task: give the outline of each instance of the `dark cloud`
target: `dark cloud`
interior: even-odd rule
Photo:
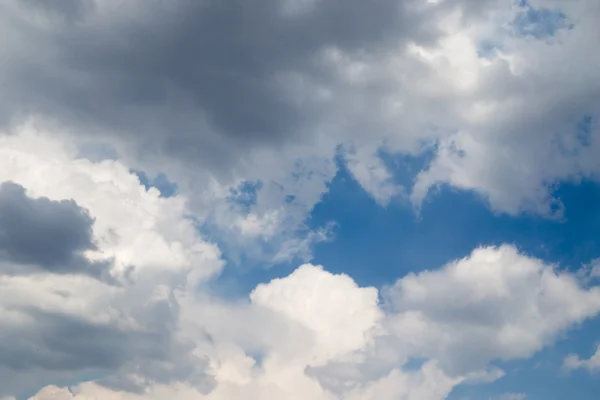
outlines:
[[[4,262],[0,268],[5,272],[18,274],[28,272],[32,269],[44,270],[55,273],[83,273],[100,276],[107,264],[105,262],[93,263],[87,260],[82,253],[87,250],[95,249],[92,239],[92,226],[94,222],[85,209],[81,208],[73,201],[53,201],[47,198],[34,198],[28,197],[23,186],[10,182],[5,182],[0,185],[0,260]]]
[[[13,332],[10,326],[6,327],[5,335],[11,340],[1,340],[0,345],[0,365],[13,370],[22,371],[38,368],[53,370],[65,370],[74,371],[87,368],[110,369],[115,368],[122,364],[128,356],[128,348],[130,344],[126,332],[119,331],[116,327],[90,323],[80,318],[54,313],[47,313],[36,310],[29,310],[28,314],[35,318],[36,324],[30,329],[24,329],[20,327]]]
[[[193,355],[194,344],[177,338],[180,308],[172,294],[170,297],[153,302],[151,306],[147,305],[143,315],[137,315],[138,322],[145,327],[145,332],[130,332],[128,336],[128,353],[117,371],[97,381],[101,385],[115,389],[133,392],[142,393],[149,382],[168,384],[174,381],[186,382],[203,392],[209,392],[214,386],[214,379],[205,371],[209,364],[206,360]],[[135,378],[143,375],[145,382]],[[203,340],[201,336],[195,340]]]
[[[31,391],[36,391],[46,384],[52,383],[55,375],[63,375],[67,381],[86,374],[99,378],[98,383],[105,386],[133,392],[142,392],[145,383],[133,378],[134,374],[155,382],[168,383],[176,380],[189,382],[202,390],[209,390],[212,386],[212,378],[205,373],[206,361],[191,355],[190,345],[177,340],[172,329],[163,323],[177,319],[177,309],[166,310],[162,301],[143,314],[137,315],[137,321],[144,329],[133,330],[121,328],[115,324],[94,323],[85,317],[41,310],[29,307],[12,309],[28,316],[35,323],[24,325],[6,325],[0,334],[0,372],[5,371],[7,375],[23,376],[19,382],[5,381],[0,373],[0,394]],[[45,371],[40,377],[35,372]]]
[[[366,2],[358,0],[306,1],[306,9],[291,13],[285,10],[293,1],[270,0],[250,2],[240,0],[172,1],[141,1],[118,7],[110,1],[76,8],[69,0],[51,8],[44,2],[30,0],[21,5],[9,0],[2,11],[14,37],[11,62],[3,68],[5,89],[11,94],[11,104],[2,105],[9,118],[26,110],[49,115],[89,133],[98,128],[126,135],[146,151],[158,151],[198,163],[207,163],[227,168],[250,148],[257,146],[278,146],[284,143],[309,140],[316,126],[332,113],[333,103],[326,107],[309,99],[299,99],[285,87],[281,77],[294,75],[300,84],[315,84],[335,90],[340,78],[318,58],[324,49],[335,48],[351,53],[377,54],[404,40],[426,41],[435,39],[436,26],[427,22],[427,13],[419,11],[420,0],[378,0]],[[71,24],[57,19],[56,14],[77,16]],[[34,12],[42,22],[35,24],[25,17]]]

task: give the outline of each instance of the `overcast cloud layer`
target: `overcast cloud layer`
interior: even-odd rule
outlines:
[[[492,383],[506,374],[495,362],[528,359],[600,312],[600,292],[595,265],[570,274],[511,245],[473,248],[470,254],[429,271],[407,274],[386,288],[360,287],[353,278],[311,263],[313,246],[334,238],[331,225],[313,227],[306,221],[342,165],[381,207],[400,204],[418,214],[424,201],[435,201],[436,188],[442,185],[473,192],[495,213],[560,218],[565,210],[552,191],[561,182],[597,181],[600,173],[600,54],[598,50],[600,3],[596,0],[370,0],[218,0],[66,0],[61,2],[0,0],[0,361],[0,398],[41,400],[100,399],[187,399],[442,400],[459,385]],[[248,296],[231,300],[207,290],[228,261],[247,269],[291,262],[298,266],[289,276],[259,284]],[[565,357],[564,370],[599,370],[599,352]],[[390,158],[430,160],[405,181],[397,180]],[[146,177],[167,176],[175,193],[147,186],[134,171],[143,171]],[[508,392],[499,399],[522,400],[525,394]]]

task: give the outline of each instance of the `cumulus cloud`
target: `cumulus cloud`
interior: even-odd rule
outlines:
[[[120,162],[108,160],[96,164],[77,157],[75,148],[64,142],[39,134],[33,129],[25,129],[18,134],[0,137],[0,180],[14,182],[1,187],[2,230],[8,235],[1,241],[8,270],[3,267],[0,283],[3,295],[0,307],[3,323],[0,351],[1,390],[23,395],[46,383],[61,382],[83,376],[106,376],[105,384],[134,390],[142,385],[135,375],[141,373],[159,379],[180,375],[190,377],[203,369],[203,362],[188,354],[188,345],[170,329],[176,323],[177,307],[171,300],[174,287],[188,284],[194,285],[218,271],[222,265],[218,249],[200,236],[185,210],[185,199],[180,197],[162,198],[156,189],[146,190],[133,173]],[[86,268],[99,262],[106,266],[102,273],[111,278],[109,284],[86,275]],[[33,264],[33,271],[23,272],[23,263]],[[199,387],[205,383],[198,377]]]
[[[446,73],[445,62],[454,59],[457,70],[467,71],[472,83],[467,102],[457,106],[456,114],[463,117],[455,124],[455,132],[438,142],[436,158],[429,167],[418,175],[413,192],[413,200],[420,203],[433,185],[447,184],[480,192],[495,210],[516,214],[524,210],[553,215],[562,211],[560,202],[552,197],[552,187],[557,182],[597,178],[599,165],[595,156],[598,144],[597,116],[599,103],[598,87],[589,84],[600,60],[584,57],[591,43],[587,38],[597,33],[597,26],[590,17],[600,11],[596,2],[532,1],[511,9],[500,1],[490,8],[493,23],[474,26],[467,30],[454,29],[447,46],[440,48],[437,53],[419,50],[426,63]],[[522,33],[524,21],[533,29],[535,24],[547,26],[544,39]],[[476,56],[482,50],[477,46],[486,41],[491,44],[492,56],[482,59]],[[576,76],[563,60],[583,57],[576,64],[579,69]],[[556,19],[555,14],[574,20],[573,24],[566,24]]]
[[[558,273],[549,265],[518,253],[514,248],[506,246],[499,248],[483,248],[436,271],[428,271],[402,278],[386,294],[389,305],[379,305],[376,288],[360,288],[346,275],[333,275],[319,266],[303,265],[287,277],[259,285],[252,293],[248,302],[230,304],[198,294],[179,294],[177,298],[180,309],[180,336],[194,342],[190,350],[200,359],[206,360],[205,375],[211,377],[212,386],[204,392],[184,379],[169,383],[146,377],[143,394],[111,388],[101,381],[73,385],[71,398],[90,396],[120,399],[182,397],[191,399],[270,398],[361,399],[443,399],[461,382],[483,382],[502,378],[503,372],[489,367],[493,361],[527,357],[553,342],[558,335],[600,311],[600,288],[583,288],[576,278],[566,273]],[[405,366],[410,359],[425,359],[426,363],[414,370]],[[43,390],[35,399],[45,399]]]
[[[383,316],[378,306],[378,291],[374,288],[359,288],[350,277],[330,275],[321,268],[310,265],[303,265],[285,279],[272,281],[268,284],[258,286],[250,295],[252,302],[280,313],[292,320],[297,321],[311,330],[318,341],[315,345],[314,354],[306,352],[301,356],[313,358],[310,365],[319,365],[331,358],[361,349],[372,339]]]
[[[31,125],[27,125],[10,135],[0,135],[0,180],[13,182],[24,187],[31,198],[44,197],[48,200],[37,200],[37,205],[50,202],[73,201],[87,212],[94,221],[91,238],[97,248],[87,250],[86,256],[92,260],[110,258],[114,260],[111,273],[122,277],[142,269],[187,269],[216,249],[208,249],[200,237],[192,219],[188,218],[185,197],[179,196],[164,198],[154,187],[147,190],[125,164],[110,159],[95,163],[78,156],[76,147],[71,143],[52,138],[47,132],[41,132]],[[75,225],[62,227],[66,231],[57,238],[48,238],[57,240],[69,240],[69,229],[77,229]],[[209,275],[219,268],[207,268],[205,273]],[[86,240],[86,230],[77,240]],[[28,211],[27,216],[31,218],[37,216]],[[53,218],[61,218],[60,214],[53,213]],[[66,224],[70,221],[63,220],[55,223]],[[45,252],[47,258],[53,253]],[[5,229],[19,229],[14,226]]]
[[[483,248],[475,250],[470,256],[447,265],[442,269],[404,277],[388,290],[386,295],[398,314],[391,321],[392,328],[400,337],[406,336],[407,344],[424,356],[435,356],[444,366],[462,371],[484,366],[494,359],[515,359],[528,357],[553,341],[567,328],[596,315],[600,309],[600,289],[596,287],[583,291],[578,280],[573,276],[556,272],[553,267],[518,253],[514,247],[504,246],[497,248]]]
[[[5,329],[0,333],[1,394],[26,397],[41,389],[34,399],[72,398],[159,399],[174,397],[195,399],[268,398],[360,399],[367,398],[442,399],[462,382],[479,383],[500,379],[504,372],[493,366],[494,361],[528,357],[552,343],[559,335],[600,311],[600,288],[584,286],[578,277],[556,271],[551,265],[519,253],[514,247],[480,248],[467,257],[435,270],[404,276],[380,294],[377,289],[359,287],[349,276],[330,274],[324,267],[305,264],[288,276],[257,286],[246,301],[232,302],[212,296],[199,289],[222,268],[220,251],[201,236],[187,213],[188,201],[182,193],[163,198],[155,188],[146,189],[121,160],[91,161],[78,155],[77,146],[68,140],[53,138],[31,127],[23,127],[18,133],[0,138],[0,180],[7,181],[23,203],[55,207],[82,218],[89,233],[85,242],[96,246],[85,251],[88,260],[112,259],[107,272],[118,284],[109,284],[82,274],[61,274],[50,268],[40,268],[35,275],[3,275],[0,282],[3,295],[0,310]],[[419,368],[409,366],[410,360],[426,360]],[[60,231],[68,218],[52,221]]]
[[[579,356],[575,354],[571,354],[566,357],[564,361],[564,367],[567,371],[571,371],[579,369],[583,369],[587,370],[592,373],[600,372],[600,346],[598,346],[594,354],[588,359],[583,359]]]

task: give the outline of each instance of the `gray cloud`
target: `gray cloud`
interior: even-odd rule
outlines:
[[[597,12],[593,1],[547,2],[548,9],[538,6],[546,15],[559,5],[568,16],[579,20],[571,31],[562,25],[551,31],[564,31],[564,37],[551,46],[543,41],[519,41],[519,28],[510,12],[515,3],[507,0],[446,0],[434,5],[421,0],[334,1],[312,0],[268,0],[253,4],[237,0],[129,1],[126,7],[116,0],[75,2],[67,1],[49,5],[39,0],[7,0],[0,5],[0,34],[10,39],[0,45],[0,54],[6,62],[0,65],[0,77],[6,102],[0,102],[0,121],[7,123],[35,114],[48,116],[85,138],[90,135],[118,143],[130,165],[145,159],[137,168],[194,169],[205,166],[220,179],[235,173],[249,179],[260,179],[254,149],[280,150],[291,144],[325,142],[332,147],[341,142],[361,141],[366,157],[384,142],[395,152],[417,151],[421,139],[436,142],[459,130],[478,139],[494,162],[455,167],[469,172],[468,186],[443,174],[451,169],[438,152],[431,173],[419,180],[413,201],[418,204],[433,185],[441,182],[481,192],[495,209],[515,213],[524,209],[544,212],[549,195],[546,185],[598,169],[593,153],[578,162],[558,151],[556,143],[570,140],[573,119],[598,113],[595,58],[572,63],[577,74],[565,67],[564,59],[578,60],[594,48],[595,18],[576,18],[583,4],[590,3],[588,17]],[[474,46],[492,47],[526,60],[524,73],[514,73],[506,60],[495,59],[493,67],[476,69],[477,86],[466,90],[449,87],[432,92],[426,86],[460,77],[440,77],[440,71],[423,61],[403,54],[407,42],[430,46],[449,33],[439,31],[454,10],[473,31]],[[366,82],[352,83],[339,72],[351,63],[343,57],[364,63],[368,71]],[[488,102],[497,109],[482,123],[471,121],[475,109]],[[329,49],[340,49],[342,60],[336,65],[322,55]],[[398,103],[404,108],[392,117],[387,110]],[[463,149],[467,155],[462,163],[472,160],[470,149]],[[329,94],[326,100],[319,97],[320,90]]]
[[[114,2],[91,3],[60,2],[61,6],[49,6],[44,2],[30,0],[25,3],[10,1],[1,6],[7,28],[12,32],[10,46],[2,49],[12,61],[0,69],[5,90],[12,102],[0,105],[5,120],[24,113],[35,112],[51,116],[70,126],[75,126],[88,133],[97,129],[124,134],[123,141],[133,140],[147,151],[158,151],[222,169],[230,168],[248,149],[258,146],[278,146],[290,142],[309,140],[315,129],[334,109],[334,104],[327,105],[292,94],[285,80],[293,76],[297,85],[318,85],[335,90],[340,78],[318,58],[321,51],[334,47],[352,53],[375,54],[403,40],[431,41],[435,39],[436,25],[427,23],[427,13],[416,11],[417,1],[378,0],[366,3],[358,0],[297,2],[271,0],[252,3],[237,0],[221,1],[130,2],[127,7],[117,7]],[[306,3],[305,8],[295,12],[285,11],[293,3]]]
[[[0,260],[4,261],[0,267],[5,272],[18,274],[40,269],[55,273],[84,273],[96,276],[102,275],[106,262],[91,263],[83,255],[83,251],[95,249],[92,239],[92,230],[93,220],[88,213],[73,201],[53,201],[47,198],[34,198],[28,197],[23,186],[10,182],[5,182],[0,185]]]
[[[143,313],[137,312],[137,320],[145,329],[132,330],[120,327],[113,323],[108,324],[93,322],[82,316],[71,315],[28,307],[12,310],[25,314],[36,322],[29,325],[7,325],[0,335],[0,393],[24,393],[37,390],[45,384],[58,381],[77,381],[77,376],[93,376],[99,383],[108,387],[139,393],[148,382],[167,383],[176,380],[184,380],[193,384],[201,390],[209,390],[212,386],[212,378],[205,373],[206,362],[192,355],[188,344],[176,339],[170,322],[178,319],[178,310],[171,308],[164,302],[159,302]],[[145,378],[145,382],[133,378],[134,374]],[[21,376],[17,381],[11,381],[10,376]]]
[[[28,310],[28,314],[35,317],[36,323],[33,329],[21,329],[11,334],[11,327],[7,327],[7,333],[11,340],[0,343],[0,365],[16,371],[26,371],[36,368],[73,371],[89,368],[95,368],[106,369],[115,368],[124,362],[129,353],[128,348],[130,344],[126,332],[122,332],[111,326],[96,325],[80,318],[54,313],[48,313],[37,310]]]

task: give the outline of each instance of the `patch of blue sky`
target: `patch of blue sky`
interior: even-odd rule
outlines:
[[[561,153],[567,156],[576,157],[580,154],[581,150],[592,145],[593,133],[596,128],[596,118],[590,114],[586,114],[574,123],[572,128],[571,135],[556,134],[554,143],[558,148]]]
[[[520,9],[513,21],[513,26],[517,35],[522,36],[531,36],[537,39],[544,39],[555,36],[558,31],[564,29],[572,29],[574,26],[565,13],[557,9],[541,8],[536,8],[530,5],[527,1],[521,0],[518,5]]]
[[[245,181],[241,183],[236,187],[230,190],[230,194],[226,200],[239,206],[248,211],[256,203],[258,191],[259,191],[263,184],[259,181]]]
[[[394,182],[406,188],[412,187],[415,178],[418,173],[426,168],[433,160],[435,156],[435,146],[424,146],[422,152],[416,156],[412,155],[399,154],[391,153],[383,149],[378,152],[378,155],[387,169],[390,173]]]
[[[335,272],[346,272],[363,285],[380,286],[391,282],[409,272],[438,268],[447,262],[468,255],[473,248],[484,245],[499,245],[503,243],[513,243],[524,252],[564,267],[577,268],[583,263],[587,263],[600,255],[600,247],[597,239],[600,235],[600,186],[591,182],[584,182],[578,185],[564,184],[557,187],[553,195],[565,205],[565,218],[561,221],[545,219],[534,215],[521,215],[516,217],[491,212],[482,198],[474,193],[442,186],[439,192],[424,202],[419,218],[407,205],[392,203],[386,208],[379,207],[360,187],[343,168],[331,185],[331,190],[315,208],[311,217],[311,224],[318,226],[328,220],[337,221],[335,240],[315,247],[315,261],[322,263]]]
[[[167,198],[173,196],[177,194],[178,188],[177,184],[169,180],[165,174],[161,173],[156,174],[154,177],[149,177],[144,171],[132,170],[130,171],[135,174],[147,190],[153,187],[157,189],[160,193],[161,197]]]
[[[494,36],[481,39],[477,45],[477,52],[479,57],[485,59],[493,59],[501,52],[505,50],[503,42],[503,38],[507,35],[511,36],[515,35],[522,38],[528,37],[532,37],[539,40],[546,40],[553,37],[561,30],[569,30],[574,28],[574,25],[566,14],[559,9],[539,8],[534,7],[524,0],[517,1],[517,10],[516,14],[508,26],[498,27]]]
[[[423,357],[419,357],[417,358],[409,358],[403,366],[402,365],[403,370],[410,371],[419,371],[428,360],[428,359]]]
[[[497,40],[488,39],[484,39],[478,43],[477,49],[478,57],[486,59],[491,59],[496,57],[498,51],[502,50],[502,43]]]
[[[594,129],[595,122],[594,118],[590,115],[584,115],[581,119],[577,124],[576,128],[576,132],[577,138],[579,142],[582,146],[590,146],[592,141],[592,133]]]
[[[378,205],[359,185],[341,164],[340,171],[331,184],[329,191],[313,210],[307,224],[309,228],[323,227],[332,221],[336,223],[333,234],[335,239],[315,246],[313,263],[324,265],[331,272],[348,274],[361,285],[384,286],[409,273],[438,268],[451,260],[467,256],[475,247],[513,243],[525,253],[574,270],[600,256],[600,186],[591,182],[559,185],[552,194],[564,204],[565,214],[562,220],[547,219],[534,215],[513,216],[491,212],[483,199],[472,192],[442,186],[437,193],[426,200],[418,216],[406,202],[393,202],[385,208]],[[240,291],[247,293],[258,283],[288,274],[298,264],[296,260],[267,269],[230,268],[221,279],[239,280]],[[408,183],[426,160],[425,154],[421,159],[414,160],[413,173],[407,173],[406,160],[396,162],[404,166],[393,173],[401,181]]]
[[[224,298],[232,300],[239,299],[246,299],[258,284],[269,282],[273,279],[287,277],[302,263],[298,260],[292,260],[273,265],[265,264],[257,265],[256,261],[248,257],[243,253],[228,254],[228,246],[224,243],[216,242],[224,252],[225,264],[221,273],[202,287],[202,290]]]

